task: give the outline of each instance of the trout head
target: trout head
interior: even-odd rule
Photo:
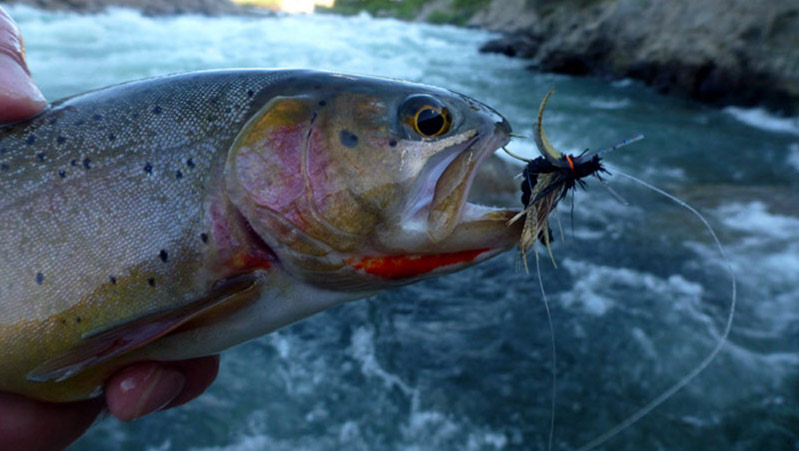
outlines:
[[[368,292],[462,269],[503,252],[517,243],[521,227],[505,225],[516,212],[467,203],[467,196],[479,164],[509,140],[510,126],[502,116],[483,104],[462,95],[432,87],[389,80],[322,73],[278,84],[279,95],[270,97],[240,132],[227,157],[224,182],[231,202],[292,277],[321,288],[357,292]]]

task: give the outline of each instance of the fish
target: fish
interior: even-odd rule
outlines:
[[[467,199],[478,165],[510,140],[511,126],[497,111],[467,96],[431,86],[394,80],[317,71],[248,69],[205,71],[146,79],[92,91],[55,103],[33,119],[0,128],[0,390],[44,401],[67,402],[100,396],[104,380],[129,363],[148,360],[170,361],[212,355],[342,303],[372,296],[377,292],[467,268],[515,247],[522,226],[506,224],[519,211],[472,204]]]

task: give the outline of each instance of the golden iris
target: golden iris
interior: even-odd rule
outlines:
[[[423,137],[427,138],[431,138],[439,136],[449,131],[451,124],[450,115],[446,108],[437,108],[430,105],[425,105],[418,109],[412,119],[411,124],[416,132]]]

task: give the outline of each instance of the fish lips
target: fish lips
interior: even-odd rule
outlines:
[[[412,197],[404,222],[406,231],[424,231],[425,237],[423,247],[439,252],[454,252],[470,249],[484,249],[497,250],[492,255],[510,248],[518,241],[521,230],[516,224],[509,226],[508,221],[519,211],[483,206],[467,202],[468,195],[480,165],[498,149],[509,142],[511,127],[504,119],[481,129],[475,135],[443,152],[437,161],[430,162],[417,183],[417,195]]]

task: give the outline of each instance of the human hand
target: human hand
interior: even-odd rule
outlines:
[[[47,403],[28,399],[14,394],[0,393],[0,451],[62,449],[80,437],[92,423],[105,406],[109,412],[122,421],[130,421],[153,412],[179,406],[198,396],[208,388],[217,376],[219,357],[214,356],[175,362],[143,362],[131,365],[112,376],[105,384],[105,397],[92,400],[70,403]]]
[[[32,80],[26,62],[23,40],[15,23],[5,11],[0,6],[0,107],[0,123],[17,121],[33,116],[43,109],[47,103],[44,97]]]
[[[104,408],[122,421],[130,421],[153,412],[178,406],[200,395],[216,378],[219,362],[218,356],[175,362],[140,362],[123,369],[106,381],[103,398],[79,402],[55,404],[36,401],[8,393],[0,393],[0,451],[62,449],[81,436]],[[17,26],[7,13],[0,6],[0,124],[26,119],[39,113],[48,104],[31,78],[24,54],[24,45]]]

